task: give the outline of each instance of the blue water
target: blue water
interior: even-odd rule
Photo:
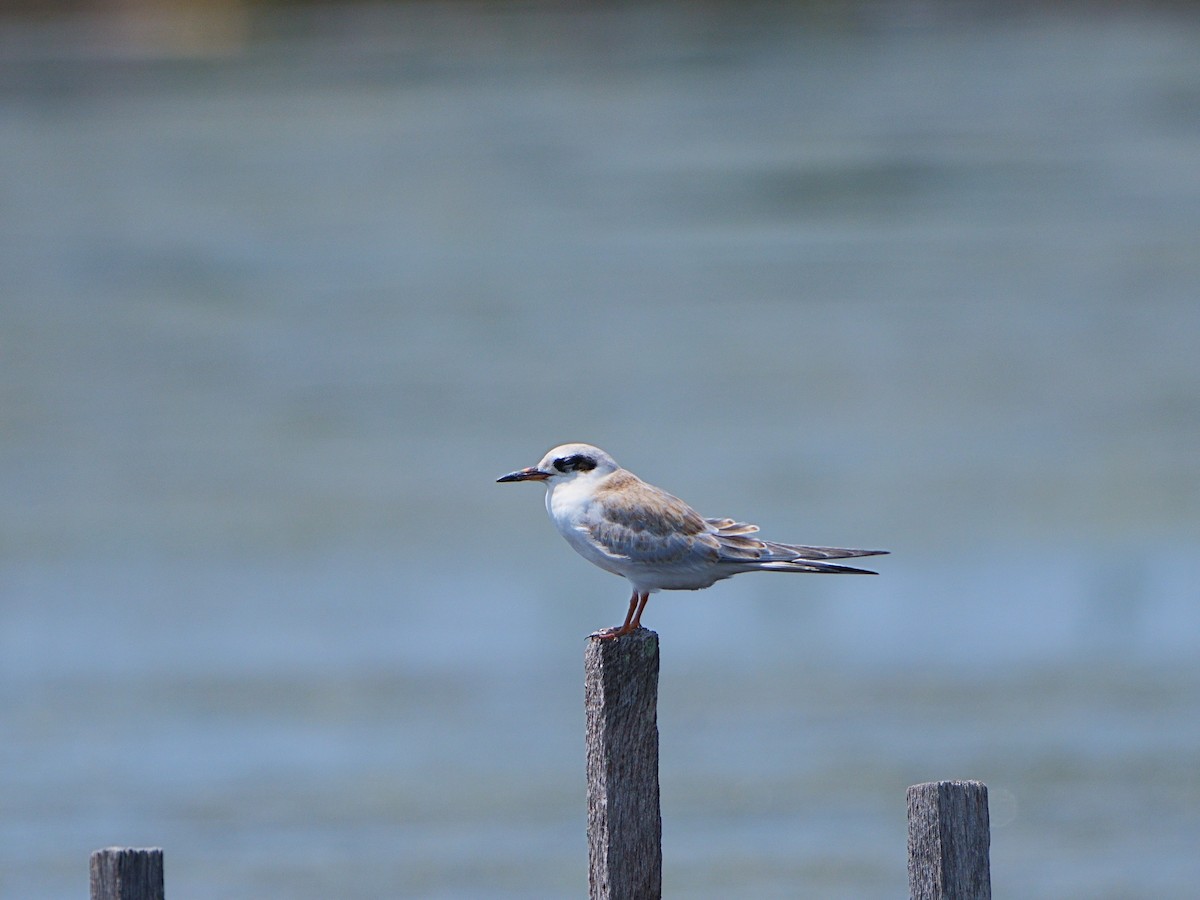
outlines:
[[[538,487],[492,483],[564,440],[589,440],[709,514],[752,519],[779,540],[892,549],[875,579],[741,577],[704,592],[655,595],[644,620],[662,636],[661,730],[665,889],[669,897],[898,897],[906,892],[904,789],[921,780],[980,777],[991,789],[993,883],[998,897],[1192,898],[1200,871],[1200,307],[1199,18],[1189,12],[976,15],[941,5],[804,11],[765,7],[497,8],[452,4],[268,13],[231,6],[195,30],[132,19],[4,24],[0,75],[0,898],[80,897],[93,848],[162,845],[172,897],[571,897],[586,892],[582,677],[584,635],[623,617],[625,584],[576,558],[547,523]]]

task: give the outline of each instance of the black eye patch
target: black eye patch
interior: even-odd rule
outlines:
[[[595,461],[586,456],[577,454],[566,457],[556,459],[553,464],[556,469],[560,472],[575,471],[589,471],[595,468],[596,464]]]

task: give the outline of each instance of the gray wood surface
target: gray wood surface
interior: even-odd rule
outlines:
[[[644,628],[614,640],[589,639],[585,652],[586,753],[588,789],[589,884],[591,900],[654,900],[661,897],[661,823],[658,768],[657,692],[659,669],[659,647],[657,634]]]
[[[908,864],[911,900],[990,900],[990,828],[986,785],[978,781],[942,781],[915,785],[908,789]]]
[[[90,859],[90,880],[91,900],[164,900],[164,883],[162,850],[158,848],[142,849],[112,847],[92,852]]]

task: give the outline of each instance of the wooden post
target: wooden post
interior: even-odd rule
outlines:
[[[164,900],[164,883],[162,850],[158,848],[142,849],[111,847],[92,852],[90,859],[90,882],[91,900]]]
[[[991,900],[989,849],[990,835],[987,790],[985,783],[977,781],[943,781],[913,785],[907,792],[908,826],[908,867],[911,900]]]
[[[658,734],[656,713],[659,666],[658,634],[643,628],[626,636],[611,640],[589,639],[585,652],[586,755],[588,788],[589,895],[592,900],[658,900],[661,896],[661,821],[658,770]]]

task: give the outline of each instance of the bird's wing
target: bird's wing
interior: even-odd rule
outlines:
[[[592,515],[577,526],[598,550],[611,557],[656,565],[720,561],[721,551],[720,544],[708,523],[684,501],[642,481],[622,470],[610,477],[603,490],[598,492]]]
[[[759,530],[757,526],[726,518],[706,520],[718,542],[721,561],[738,563],[747,561],[776,562],[789,562],[851,558],[886,554],[888,551],[822,547],[787,544],[762,540],[748,536]]]
[[[867,573],[858,569],[822,561],[882,554],[886,551],[804,546],[765,541],[752,536],[759,527],[727,518],[705,519],[681,499],[644,482],[625,470],[619,470],[607,478],[595,498],[592,514],[576,526],[596,549],[610,558],[654,565],[713,565],[773,571]]]

